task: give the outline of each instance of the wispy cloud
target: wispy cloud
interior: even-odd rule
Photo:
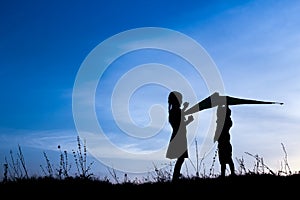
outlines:
[[[24,130],[6,129],[2,129],[0,134],[1,138],[1,147],[11,148],[15,148],[17,145],[35,148],[45,150],[58,150],[58,144],[62,147],[71,151],[72,149],[76,148],[77,140],[77,135],[76,131],[72,130]]]

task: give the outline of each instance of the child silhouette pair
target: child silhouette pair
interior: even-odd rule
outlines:
[[[172,128],[172,132],[166,154],[166,157],[170,159],[177,159],[174,167],[172,180],[175,181],[179,179],[182,165],[185,159],[189,157],[187,145],[187,126],[195,119],[190,114],[194,112],[193,109],[195,108],[187,109],[189,103],[185,102],[183,103],[183,96],[180,92],[176,91],[169,92],[168,101],[168,110],[169,114],[168,119],[170,124]],[[229,130],[232,125],[231,115],[231,111],[227,105],[219,104],[217,110],[217,124],[216,133],[214,139],[216,141],[218,141],[218,147],[219,161],[221,165],[221,177],[225,177],[226,164],[229,164],[231,172],[231,174],[234,174],[234,164],[232,158],[232,147],[230,143],[230,135]],[[213,101],[210,100],[216,96],[215,92],[213,95],[203,101],[201,105],[205,105],[201,108],[200,107],[196,108],[199,110],[207,108],[212,107]],[[183,104],[183,108],[181,108],[182,104]],[[188,117],[186,120],[186,115]]]

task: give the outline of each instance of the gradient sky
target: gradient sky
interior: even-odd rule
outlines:
[[[58,145],[69,152],[77,148],[76,138],[78,134],[74,122],[72,110],[72,93],[77,74],[83,62],[92,50],[103,41],[124,31],[145,27],[158,27],[170,29],[183,33],[202,45],[217,67],[224,84],[225,93],[231,96],[262,100],[283,102],[284,106],[274,105],[254,105],[232,106],[232,116],[234,124],[231,131],[233,148],[233,157],[246,160],[248,168],[252,170],[255,162],[254,158],[245,153],[257,154],[263,158],[266,165],[275,171],[284,170],[284,144],[288,157],[288,164],[293,172],[300,170],[300,151],[299,147],[300,135],[298,100],[300,96],[300,1],[277,1],[265,0],[243,1],[136,1],[17,1],[13,0],[0,2],[0,67],[2,96],[0,100],[0,162],[2,167],[10,151],[17,153],[18,143],[22,148],[30,174],[42,174],[40,165],[46,165],[42,152],[48,153],[54,165],[58,165],[59,158]],[[110,105],[112,92],[117,82],[125,74],[136,66],[151,63],[159,63],[174,69],[189,80],[196,89],[197,100],[201,100],[209,95],[203,80],[187,62],[167,52],[145,49],[144,51],[134,52],[122,56],[108,67],[101,78],[101,83],[97,88],[95,101],[97,117],[106,135],[113,144],[133,154],[146,153],[167,147],[170,135],[170,128],[167,122],[155,137],[137,139],[124,134],[114,119]],[[146,85],[136,90],[128,104],[131,116],[137,126],[146,126],[150,121],[148,111],[153,104],[160,104],[166,115],[153,115],[162,120],[166,120],[168,89],[155,85]],[[196,135],[200,147],[209,129],[214,110],[212,109],[196,114],[199,120]],[[126,166],[134,165],[138,167],[140,161],[133,156],[127,158],[113,153],[99,144],[99,152],[107,163],[121,162]],[[102,177],[108,174],[107,167],[94,157],[89,157],[96,162],[92,168],[93,173]],[[190,160],[186,161],[190,174],[194,174],[195,154],[195,143],[190,144]],[[206,170],[210,167],[215,147],[212,143],[212,149],[204,159]],[[184,99],[194,105],[190,94],[184,94]],[[160,157],[146,158],[155,164]],[[143,74],[139,79],[146,79],[148,74]],[[216,162],[216,174],[220,170]],[[3,171],[1,166],[0,171],[2,177]],[[239,165],[235,159],[237,170]],[[159,160],[165,163],[169,160]]]

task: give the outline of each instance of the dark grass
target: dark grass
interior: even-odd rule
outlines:
[[[153,181],[146,179],[142,181],[132,181],[128,179],[126,175],[122,183],[116,175],[114,169],[108,170],[117,183],[111,182],[108,178],[100,179],[96,178],[91,171],[91,167],[92,163],[88,164],[86,157],[86,147],[78,138],[78,150],[73,152],[73,156],[77,172],[74,177],[70,173],[70,161],[66,151],[62,151],[59,145],[60,152],[59,157],[60,161],[60,165],[55,167],[51,164],[45,152],[44,155],[46,162],[46,166],[41,168],[45,176],[31,177],[27,172],[26,163],[20,145],[16,159],[11,151],[10,156],[11,160],[5,158],[4,171],[4,177],[0,184],[0,191],[1,197],[11,198],[42,199],[62,199],[79,198],[86,199],[125,198],[151,199],[156,198],[163,199],[188,197],[193,198],[203,198],[264,199],[295,199],[299,199],[300,189],[300,173],[292,173],[288,164],[287,157],[287,153],[282,143],[282,146],[285,154],[284,161],[284,169],[277,172],[272,171],[263,161],[263,159],[257,155],[247,154],[255,158],[256,162],[253,170],[249,170],[245,168],[243,159],[238,159],[239,168],[237,176],[228,176],[221,178],[215,174],[211,174],[211,169],[209,175],[193,176],[183,177],[176,182],[172,182],[171,177],[172,171],[166,170],[162,171],[157,169],[154,174]],[[213,159],[216,160],[216,153]]]
[[[4,182],[0,182],[0,193],[5,196],[14,197],[14,196],[31,197],[52,198],[65,197],[83,198],[92,197],[96,199],[106,196],[113,197],[119,197],[119,195],[126,195],[126,197],[142,197],[144,194],[147,199],[152,198],[170,197],[175,195],[188,195],[215,197],[235,197],[241,199],[245,198],[249,199],[249,197],[254,198],[270,197],[278,199],[279,197],[286,198],[293,197],[297,199],[300,192],[300,174],[296,174],[285,176],[281,176],[269,174],[248,174],[246,175],[238,175],[233,177],[229,176],[224,178],[185,178],[181,179],[176,182],[169,181],[161,182],[147,182],[138,184],[133,182],[127,182],[115,184],[108,181],[86,178],[72,177],[60,180],[56,178],[43,177],[37,178],[30,178]]]

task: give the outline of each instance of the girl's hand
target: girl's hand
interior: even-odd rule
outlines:
[[[194,122],[194,118],[193,115],[190,115],[188,118],[187,122],[188,124],[192,122],[193,120]]]
[[[188,115],[188,121],[190,122],[194,120],[194,118],[191,114],[189,117]]]
[[[185,121],[185,125],[187,125],[191,123],[194,119],[194,118],[191,114],[189,117],[188,115],[188,119]]]
[[[184,102],[183,105],[183,110],[185,110],[189,105],[189,103],[188,102]]]

